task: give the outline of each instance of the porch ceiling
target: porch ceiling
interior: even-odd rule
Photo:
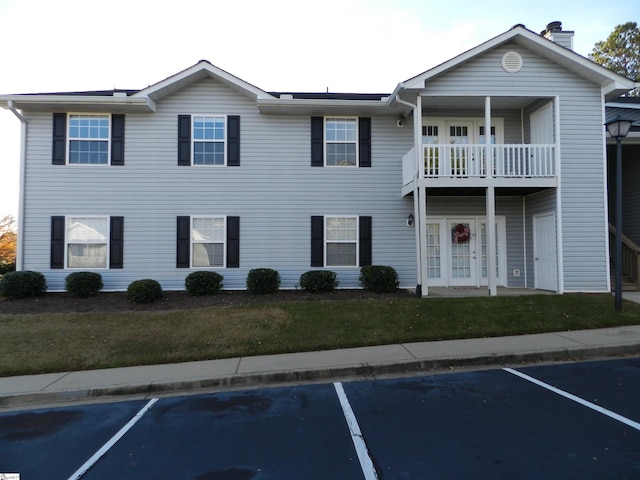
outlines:
[[[441,109],[447,108],[464,109],[484,109],[485,103],[485,96],[438,96],[422,95],[422,104],[423,108],[428,109],[434,108]],[[497,97],[491,97],[491,109],[520,109],[539,99],[541,97],[532,97],[528,96],[516,97]]]
[[[476,188],[472,187],[466,188],[454,187],[456,188],[427,188],[427,198],[430,196],[439,196],[460,197],[469,196],[486,197],[486,188]],[[495,190],[495,196],[526,196],[548,189],[541,187],[519,187],[507,188],[497,187]]]

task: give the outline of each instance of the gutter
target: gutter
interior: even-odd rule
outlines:
[[[16,271],[22,270],[23,264],[24,238],[24,215],[25,193],[26,165],[26,140],[28,123],[24,116],[18,112],[14,105],[12,99],[7,102],[8,109],[21,121],[21,136],[20,159],[19,199],[18,218],[18,227],[16,247]]]

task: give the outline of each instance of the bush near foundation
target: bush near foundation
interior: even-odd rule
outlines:
[[[381,293],[394,292],[399,287],[399,282],[397,273],[393,267],[387,266],[374,265],[361,267],[361,273],[359,277],[360,283],[365,290],[377,293]]]
[[[101,275],[99,273],[91,272],[74,272],[65,277],[65,286],[67,293],[75,297],[88,297],[97,295],[103,287],[103,283]]]
[[[47,287],[45,278],[43,274],[39,272],[24,270],[5,273],[0,280],[0,296],[11,298],[23,298],[39,296],[45,293]]]
[[[223,276],[217,272],[209,271],[197,271],[189,274],[185,280],[185,288],[187,293],[192,296],[212,295],[217,293],[223,288]]]
[[[257,268],[249,271],[246,283],[247,290],[251,293],[258,294],[266,294],[278,292],[281,282],[281,277],[277,271],[269,268]]]
[[[150,303],[158,299],[162,298],[163,293],[160,283],[152,279],[143,279],[134,281],[127,287],[127,300],[137,303]]]
[[[329,293],[334,291],[339,284],[339,281],[335,272],[327,270],[314,270],[312,271],[308,271],[302,274],[300,278],[300,285],[302,289],[314,293]]]

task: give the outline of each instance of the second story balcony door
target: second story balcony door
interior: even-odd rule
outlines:
[[[472,163],[476,160],[470,156],[469,151],[465,146],[474,143],[473,132],[473,123],[465,121],[455,121],[453,122],[446,122],[445,131],[445,144],[451,145],[449,150],[450,156],[450,170],[449,174],[453,176],[466,176],[473,167]]]

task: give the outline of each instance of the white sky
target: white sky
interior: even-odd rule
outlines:
[[[597,41],[604,40],[617,25],[630,21],[640,22],[640,2],[636,0],[619,0],[609,3],[602,0],[438,0],[269,0],[182,0],[178,2],[163,2],[156,0],[111,0],[107,3],[83,0],[0,0],[0,94],[101,90],[114,88],[141,89],[189,67],[203,59],[266,91],[391,93],[396,85],[510,29],[519,22],[534,32],[541,32],[550,21],[562,20],[564,29],[575,31],[574,48],[577,53],[587,56]],[[19,120],[10,112],[0,108],[0,216],[18,213],[20,128]]]

